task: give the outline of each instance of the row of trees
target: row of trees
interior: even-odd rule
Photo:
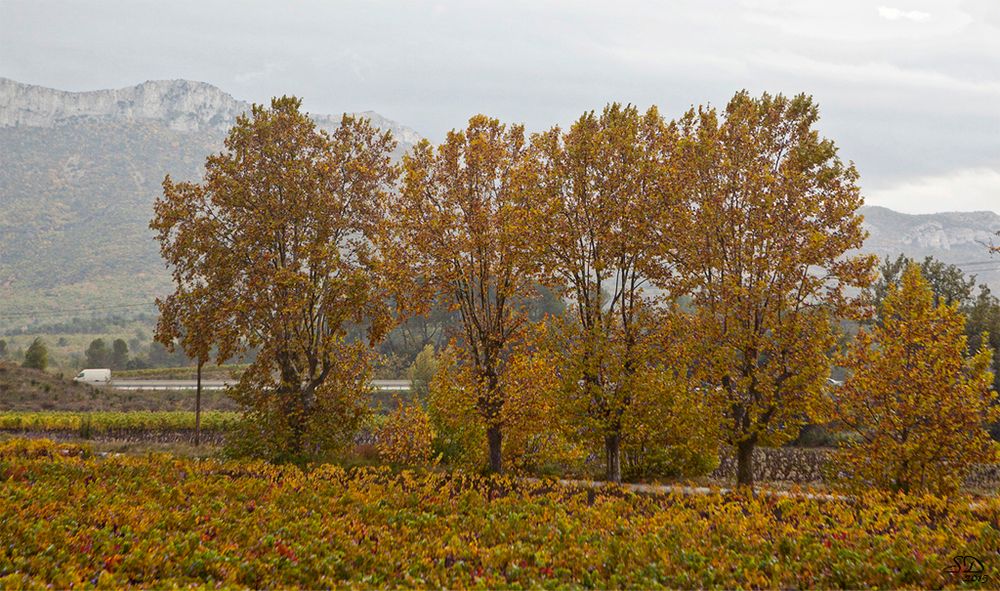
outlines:
[[[816,132],[817,108],[809,97],[751,96],[741,91],[723,110],[700,106],[669,122],[656,111],[618,105],[582,115],[571,127],[534,134],[480,115],[435,146],[423,140],[397,165],[389,158],[396,142],[365,120],[346,116],[333,135],[316,129],[295,98],[283,97],[240,118],[225,140],[226,151],[208,158],[203,183],[175,183],[167,176],[152,223],[177,289],[160,304],[159,342],[181,346],[200,363],[260,350],[234,393],[247,410],[246,432],[253,452],[280,459],[338,449],[360,424],[374,347],[395,324],[443,304],[459,313],[462,331],[455,339],[454,408],[470,408],[484,427],[489,467],[501,472],[513,407],[527,396],[543,396],[549,383],[584,410],[575,429],[601,441],[609,480],[621,480],[622,441],[632,436],[629,419],[636,404],[655,405],[659,391],[680,392],[704,409],[718,439],[737,449],[739,483],[751,484],[753,448],[792,439],[804,421],[829,419],[827,380],[837,339],[834,320],[861,316],[866,307],[850,293],[871,283],[875,257],[848,254],[863,242],[856,169],[838,158],[835,145]],[[528,311],[541,285],[569,304],[565,315],[538,319]]]

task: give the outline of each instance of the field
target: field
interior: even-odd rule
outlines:
[[[8,412],[0,413],[0,430],[13,431],[57,432],[61,431],[84,432],[97,436],[110,433],[132,431],[138,432],[183,431],[195,429],[195,413],[187,411],[81,412],[52,411],[54,412]],[[201,418],[201,428],[208,431],[222,431],[238,419],[238,413],[223,411],[204,411]]]
[[[946,571],[956,555],[977,557],[987,565],[996,564],[1000,547],[1000,501],[974,506],[931,498],[866,496],[854,502],[791,498],[708,495],[643,497],[612,488],[590,493],[550,483],[478,478],[457,473],[395,473],[387,469],[345,470],[328,464],[309,472],[264,464],[189,460],[167,455],[92,458],[86,448],[43,441],[14,440],[0,445],[0,540],[0,583],[9,587],[225,585],[339,587],[421,586],[466,587],[741,587],[798,588],[819,587],[976,586]]]

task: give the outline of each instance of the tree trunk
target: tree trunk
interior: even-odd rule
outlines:
[[[622,479],[621,466],[621,438],[619,433],[605,435],[606,467],[606,479],[611,482],[620,483]]]
[[[196,402],[195,431],[194,444],[197,448],[200,444],[200,422],[201,404],[202,382],[202,373],[203,361],[199,360],[197,368]]]
[[[502,472],[502,433],[499,425],[493,425],[488,428],[487,433],[489,449],[489,468],[491,472],[498,474]]]
[[[747,486],[752,488],[754,483],[753,462],[753,453],[756,443],[756,437],[742,441],[737,444],[737,486]]]

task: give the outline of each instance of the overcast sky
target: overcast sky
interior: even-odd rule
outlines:
[[[531,131],[569,122],[585,110],[598,109],[611,100],[656,106],[672,117],[695,103],[722,105],[737,90],[812,94],[821,106],[821,131],[840,145],[842,157],[856,162],[868,202],[910,212],[1000,209],[1000,0],[935,1],[913,0],[777,0],[636,2],[532,1],[335,1],[317,2],[177,0],[0,0],[0,76],[71,91],[128,86],[150,79],[185,78],[213,83],[238,98],[260,102],[279,94],[298,94],[312,113],[374,110],[435,140],[479,111],[528,126]]]

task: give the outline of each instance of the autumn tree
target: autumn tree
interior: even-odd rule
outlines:
[[[649,291],[650,264],[664,259],[656,254],[665,243],[653,243],[649,229],[652,207],[665,205],[660,193],[663,189],[672,132],[654,107],[642,115],[635,107],[610,104],[599,114],[585,113],[565,133],[557,127],[533,138],[540,187],[538,205],[543,212],[533,240],[548,280],[570,298],[575,321],[564,325],[568,330],[566,347],[579,397],[586,401],[587,413],[603,436],[607,480],[621,481],[621,450],[625,415],[633,399],[634,377],[643,364],[637,351],[655,316]]]
[[[844,361],[851,374],[837,393],[838,418],[859,437],[838,454],[837,464],[846,480],[861,488],[877,487],[906,492],[925,491],[940,493],[955,492],[973,463],[990,461],[994,456],[992,442],[984,427],[987,422],[997,420],[998,410],[992,403],[997,394],[992,390],[991,349],[983,347],[969,357],[964,318],[956,302],[934,306],[934,292],[916,264],[909,264],[898,285],[890,284],[881,306],[882,323],[869,331],[861,330]]]
[[[971,348],[979,350],[985,336],[993,354],[994,389],[1000,387],[1000,303],[986,284],[979,285],[979,291],[975,291],[977,277],[973,274],[968,275],[957,265],[945,263],[932,257],[927,257],[919,263],[922,275],[932,291],[934,304],[958,304],[960,312],[966,316],[966,332]],[[906,269],[917,262],[901,253],[897,258],[883,260],[876,280],[867,291],[878,312],[874,320],[881,321],[881,303],[885,298],[891,285],[898,286]]]
[[[726,399],[724,439],[736,449],[739,485],[753,485],[753,449],[759,444],[777,444],[793,437],[806,418],[819,412],[830,367],[830,353],[835,341],[830,322],[835,316],[850,314],[855,308],[845,289],[865,286],[870,280],[874,257],[846,255],[861,246],[865,235],[857,209],[862,203],[855,167],[842,162],[832,141],[821,138],[815,128],[819,111],[810,97],[761,96],[757,99],[742,91],[729,102],[721,118],[714,108],[691,109],[678,122],[680,138],[672,156],[673,192],[685,201],[691,216],[675,220],[676,231],[692,239],[682,242],[675,272],[689,281],[697,329],[692,330],[705,347],[696,369],[708,387],[721,387]]]
[[[213,344],[216,340],[216,330],[224,328],[224,323],[215,320],[211,314],[223,308],[217,300],[221,292],[209,289],[199,289],[197,285],[178,282],[173,293],[163,299],[158,299],[157,303],[160,313],[154,338],[169,351],[174,351],[178,344],[186,355],[196,361],[195,426],[194,445],[199,447],[201,438],[201,407],[203,366],[210,360]],[[217,362],[222,363],[225,359],[220,356]]]
[[[395,144],[390,134],[377,131],[367,120],[345,116],[333,134],[317,129],[296,98],[282,96],[239,117],[225,140],[225,151],[207,158],[203,183],[176,183],[167,177],[151,223],[175,282],[175,299],[160,301],[161,311],[171,315],[194,314],[200,318],[168,324],[164,330],[213,328],[208,341],[217,346],[217,362],[254,349],[256,357],[231,395],[246,409],[246,429],[259,436],[253,452],[273,458],[291,458],[333,450],[349,440],[366,408],[362,395],[368,390],[372,342],[379,340],[389,327],[386,300],[371,268],[373,249],[370,239],[382,217],[380,207],[398,172],[389,159]],[[361,332],[367,339],[349,339],[349,333]],[[200,358],[203,342],[192,351]]]
[[[396,279],[399,293],[401,310],[421,311],[437,292],[446,294],[460,313],[462,325],[461,344],[462,361],[470,365],[475,406],[486,425],[491,471],[502,471],[502,430],[500,418],[507,394],[502,387],[502,377],[509,350],[526,321],[522,303],[530,295],[537,266],[527,243],[525,216],[531,213],[524,206],[527,182],[523,176],[528,153],[523,127],[502,125],[499,121],[481,115],[471,118],[465,130],[452,131],[437,149],[425,140],[404,157],[404,177],[400,193],[389,200],[388,211],[392,218],[386,228],[383,251],[389,274]]]

